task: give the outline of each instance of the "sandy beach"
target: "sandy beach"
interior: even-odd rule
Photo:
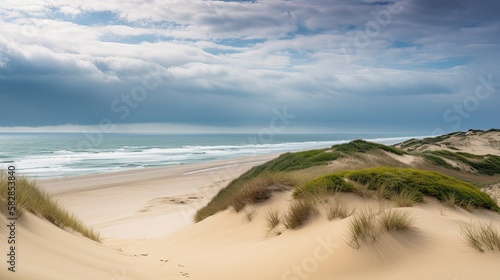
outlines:
[[[139,239],[163,236],[193,223],[193,217],[195,212],[206,204],[217,192],[231,181],[252,167],[261,164],[274,158],[279,155],[272,154],[209,162],[205,163],[125,171],[101,174],[70,177],[58,179],[39,180],[40,187],[54,196],[65,208],[74,213],[86,224],[90,226],[100,233],[101,237],[128,238]]]
[[[266,216],[271,209],[284,211],[293,199],[290,191],[278,193],[265,202],[249,206],[237,213],[229,208],[194,225],[193,218],[196,211],[205,205],[220,189],[252,167],[272,159],[279,155],[264,155],[188,165],[136,170],[56,179],[40,180],[38,184],[69,211],[100,233],[102,243],[98,243],[57,227],[47,221],[29,213],[23,215],[18,224],[18,271],[14,274],[8,274],[3,263],[0,272],[1,279],[23,280],[96,279],[108,280],[200,279],[289,279],[391,279],[496,279],[500,273],[498,252],[479,253],[464,243],[462,226],[474,222],[500,224],[500,215],[486,210],[467,211],[461,208],[446,208],[433,197],[425,197],[426,203],[398,209],[409,214],[414,222],[414,230],[403,232],[390,232],[382,236],[374,244],[355,250],[346,243],[346,230],[350,219],[328,221],[322,206],[300,230],[286,230],[282,224],[271,231],[266,229]],[[341,194],[340,199],[353,209],[371,208],[383,213],[389,209],[389,204],[352,194]],[[407,158],[401,157],[401,163],[410,162]],[[7,234],[7,229],[2,227],[0,234]],[[6,216],[2,213],[1,220],[6,223]],[[247,218],[250,211],[253,218]]]

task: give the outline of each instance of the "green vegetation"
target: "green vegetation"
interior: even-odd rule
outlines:
[[[307,199],[300,199],[298,200],[294,200],[291,204],[288,210],[284,215],[283,222],[286,228],[291,229],[296,229],[304,224],[312,213],[315,211],[315,202],[311,200]]]
[[[462,162],[476,169],[479,173],[489,175],[500,174],[500,156],[492,155],[486,155],[482,156],[461,152],[456,153],[444,150],[437,151],[429,151],[424,153],[424,154],[443,157],[456,161]]]
[[[99,235],[87,227],[73,215],[69,213],[60,206],[46,193],[42,191],[36,186],[36,182],[25,177],[20,176],[16,176],[16,196],[17,204],[16,206],[18,214],[22,214],[24,210],[44,218],[53,224],[63,229],[68,228],[73,230],[92,240],[99,242]],[[2,172],[0,175],[0,204],[6,204],[8,193],[8,182],[6,174]]]
[[[298,170],[320,165],[324,165],[339,158],[341,155],[334,151],[327,149],[321,149],[317,150],[312,150],[293,153],[288,152],[279,156],[279,157],[261,165],[253,168],[240,177],[243,180],[251,178],[265,172],[280,172]]]
[[[298,182],[289,175],[285,175],[291,172],[317,166],[325,165],[342,157],[356,153],[361,153],[376,150],[382,150],[397,154],[403,154],[404,152],[398,149],[380,144],[373,143],[362,140],[355,140],[350,143],[335,145],[330,149],[321,149],[290,153],[283,154],[277,158],[251,169],[238,178],[234,180],[225,188],[220,191],[208,205],[198,211],[195,217],[196,222],[200,221],[218,212],[226,209],[231,206],[237,211],[241,210],[247,203],[256,203],[268,199],[274,191],[285,190],[282,188],[276,188],[276,184],[287,188],[293,188]],[[275,182],[276,178],[284,176],[289,178],[284,181]],[[269,190],[271,186],[275,187]]]
[[[403,149],[404,149],[417,145],[421,143],[421,140],[420,140],[413,138],[411,139],[410,139],[399,144],[399,146]]]
[[[394,147],[388,146],[381,144],[366,141],[358,139],[348,143],[336,145],[332,146],[332,150],[346,154],[365,153],[369,151],[378,150],[383,150],[394,154],[401,155],[405,154],[405,152],[401,150]]]
[[[315,177],[319,169],[314,167],[324,166],[340,158],[355,157],[362,160],[361,154],[369,152],[384,151],[399,155],[406,154],[402,150],[392,147],[360,140],[355,140],[349,143],[335,145],[328,149],[322,149],[291,153],[285,153],[277,158],[251,169],[222,189],[207,205],[198,211],[195,217],[195,221],[200,221],[231,206],[238,212],[248,204],[257,203],[270,198],[273,192],[296,188],[294,193],[295,197],[317,196],[339,192],[351,192],[366,196],[382,197],[395,200],[398,205],[412,205],[416,202],[422,202],[424,194],[434,196],[443,201],[452,195],[456,198],[455,203],[462,207],[477,207],[495,210],[500,208],[486,195],[477,190],[470,184],[436,173],[414,169],[393,168],[371,169],[366,169],[362,171],[347,171]],[[444,159],[464,162],[474,168],[480,173],[489,175],[500,174],[500,157],[491,155],[483,156],[478,156],[465,153],[455,153],[447,151],[429,151],[418,154],[432,164],[458,170]],[[447,135],[421,140],[410,140],[404,143],[432,143],[442,141],[460,133],[453,133]],[[395,163],[385,163],[380,161],[380,157],[376,157],[376,164],[393,166]],[[367,164],[356,168],[371,166]]]
[[[256,203],[270,198],[273,191],[281,191],[285,189],[294,187],[297,183],[297,179],[286,172],[303,169],[315,166],[325,165],[336,159],[341,155],[328,149],[320,149],[294,153],[287,153],[283,154],[277,158],[258,166],[254,167],[230,183],[227,187],[223,189],[204,207],[197,212],[195,216],[195,221],[198,222],[218,212],[226,209],[232,205],[236,211],[240,210],[248,203]]]
[[[460,170],[459,168],[454,166],[447,162],[442,158],[436,155],[426,152],[428,153],[421,153],[420,155],[426,160],[431,163],[435,165],[440,166],[451,169]]]
[[[484,156],[480,155],[478,155],[462,152],[457,152],[454,154],[471,159],[482,160],[484,159]]]
[[[354,188],[353,183],[347,182],[340,172],[332,174],[321,176],[297,188],[294,192],[294,196],[299,197],[310,194],[314,196],[325,191],[330,194],[338,192],[354,192]]]
[[[491,223],[489,224],[478,223],[477,225],[472,224],[466,225],[461,227],[462,232],[465,236],[465,241],[466,243],[480,252],[485,252],[486,250],[495,251],[495,250],[500,251],[500,235],[496,228]]]
[[[294,194],[298,198],[319,192],[323,189],[330,189],[345,192],[352,192],[352,182],[367,185],[370,190],[376,191],[380,188],[384,188],[384,192],[388,199],[399,196],[410,197],[416,202],[422,202],[424,194],[435,197],[441,201],[445,201],[453,194],[455,198],[456,204],[462,207],[469,205],[476,207],[499,211],[500,209],[492,199],[486,194],[475,188],[472,184],[461,181],[452,177],[435,172],[428,171],[411,168],[379,167],[359,170],[339,172],[322,176],[311,181],[295,189]]]

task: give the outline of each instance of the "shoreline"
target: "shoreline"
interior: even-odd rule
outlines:
[[[95,229],[104,239],[109,238],[132,239],[161,237],[192,224],[194,215],[198,209],[206,205],[219,190],[223,188],[232,180],[238,177],[252,167],[263,163],[279,156],[279,154],[267,154],[257,156],[243,157],[183,165],[141,169],[127,170],[90,175],[84,175],[59,178],[38,180],[38,186],[56,199],[64,208],[73,213],[87,225]]]

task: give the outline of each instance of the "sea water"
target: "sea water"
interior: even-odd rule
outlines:
[[[130,169],[189,164],[194,163],[247,156],[322,148],[354,139],[365,139],[384,144],[393,144],[414,137],[409,135],[345,134],[278,134],[274,135],[242,134],[164,134],[160,135],[146,134],[102,134],[90,136],[82,133],[0,133],[0,168],[4,169],[11,165],[15,166],[17,171],[28,176],[40,179],[109,172]]]

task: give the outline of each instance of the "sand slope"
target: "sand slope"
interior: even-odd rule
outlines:
[[[52,280],[61,279],[111,279],[111,271],[131,262],[124,255],[115,250],[65,231],[29,213],[25,213],[17,222],[17,271],[14,273],[7,271],[6,263],[2,261],[0,267],[0,279]],[[7,235],[6,229],[3,225],[0,230],[1,237]],[[6,223],[6,218],[3,212],[0,216],[2,224]],[[2,254],[5,248],[2,243]]]
[[[230,210],[224,211],[199,223],[164,237],[154,239],[130,240],[111,238],[105,239],[103,244],[95,243],[62,230],[30,214],[24,215],[19,223],[19,270],[12,276],[2,267],[0,279],[191,279],[498,279],[500,256],[498,252],[478,253],[463,242],[459,226],[473,221],[494,222],[499,229],[500,215],[486,211],[475,211],[471,213],[459,208],[452,209],[446,208],[430,197],[425,204],[400,210],[410,212],[414,219],[415,230],[410,232],[397,232],[387,233],[374,243],[365,245],[357,250],[348,246],[345,241],[349,219],[327,221],[320,207],[319,213],[303,227],[297,230],[287,230],[281,225],[271,232],[267,232],[265,217],[269,208],[285,210],[291,197],[290,193],[282,193],[274,196],[270,201],[253,207],[254,219],[248,221],[244,212],[236,213]],[[377,201],[360,198],[351,194],[344,194],[341,199],[350,205],[379,207]]]
[[[279,194],[269,202],[255,208],[255,218],[249,222],[244,213],[237,214],[230,211],[225,211],[189,228],[165,237],[137,243],[115,240],[108,243],[130,252],[143,251],[150,253],[153,259],[168,259],[173,265],[180,264],[192,279],[496,279],[500,270],[498,263],[500,257],[498,253],[479,253],[464,244],[460,231],[460,226],[473,220],[492,221],[498,225],[500,221],[499,215],[485,211],[467,212],[462,209],[444,209],[435,199],[429,198],[428,204],[402,210],[409,211],[414,218],[416,230],[409,232],[396,232],[385,234],[373,244],[363,246],[358,251],[350,247],[345,242],[348,219],[329,221],[320,213],[301,229],[295,230],[286,230],[281,226],[282,234],[276,236],[276,231],[269,233],[266,229],[265,214],[270,209],[285,209],[290,198],[290,194]],[[343,195],[344,200],[351,205],[365,206],[378,203],[351,195]]]

